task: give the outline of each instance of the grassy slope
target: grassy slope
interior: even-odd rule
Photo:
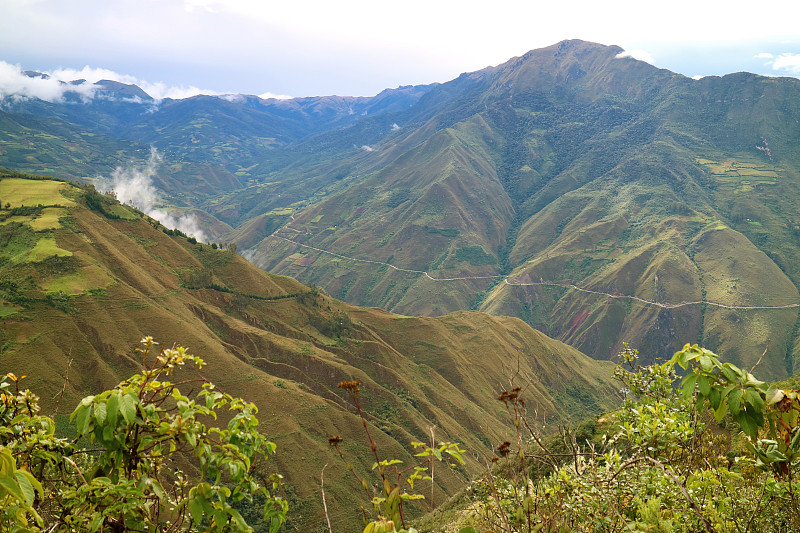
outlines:
[[[793,369],[796,308],[749,310],[696,305],[669,308],[557,287],[564,282],[612,295],[634,296],[668,305],[704,300],[732,306],[778,306],[798,302],[797,190],[796,120],[800,114],[797,81],[740,74],[694,81],[631,59],[616,58],[620,49],[570,41],[528,53],[501,66],[464,76],[433,91],[420,104],[447,93],[436,113],[412,131],[391,138],[353,161],[356,176],[337,193],[314,201],[310,208],[295,211],[294,220],[275,235],[345,256],[337,257],[271,237],[247,254],[257,265],[323,286],[348,302],[377,304],[399,312],[436,315],[476,305],[493,314],[516,316],[597,358],[609,358],[625,339],[640,348],[647,358],[668,356],[684,342],[701,342],[743,365],[754,362],[768,344],[765,369],[775,378]],[[494,276],[506,268],[516,282],[549,281],[551,286],[512,286],[482,279],[433,282],[419,271],[441,278]],[[380,262],[416,271],[399,272]]]
[[[699,341],[746,365],[769,346],[765,367],[773,378],[790,373],[800,360],[796,309],[729,309],[707,305],[666,307],[559,287],[568,283],[613,296],[632,296],[666,305],[706,299],[723,305],[776,306],[796,302],[800,260],[798,203],[799,81],[740,74],[694,80],[618,55],[621,49],[569,40],[513,59],[505,64],[462,76],[425,93],[413,107],[367,117],[344,129],[346,108],[359,102],[338,98],[285,103],[250,113],[233,103],[204,98],[172,103],[152,116],[132,120],[132,137],[171,146],[159,186],[171,193],[173,202],[197,205],[237,229],[227,237],[218,236],[227,226],[216,223],[215,240],[233,240],[257,265],[324,287],[333,295],[361,305],[378,305],[401,313],[437,315],[468,307],[516,316],[600,359],[615,353],[624,339],[637,344],[647,358],[667,355],[684,341]],[[0,160],[18,161],[21,169],[44,170],[48,154],[60,161],[70,157],[108,169],[133,153],[135,145],[106,137],[114,131],[98,107],[82,124],[101,123],[95,136],[52,118],[18,120],[20,115],[0,114],[5,134]],[[543,280],[555,285],[498,286],[498,275],[508,273],[520,284]],[[63,120],[75,120],[75,105],[50,110]]]
[[[505,412],[493,396],[513,380],[526,388],[526,397],[535,405],[539,418],[550,419],[584,415],[609,406],[614,393],[609,367],[535,331],[519,320],[465,312],[436,319],[403,317],[375,309],[355,308],[311,291],[294,280],[264,273],[233,253],[167,235],[160,226],[123,206],[108,204],[103,208],[121,217],[113,220],[84,207],[81,190],[60,182],[3,177],[0,181],[0,196],[23,204],[34,198],[46,208],[23,214],[1,209],[2,272],[2,369],[28,375],[29,385],[40,393],[47,408],[64,413],[83,395],[95,393],[134,372],[139,364],[132,351],[139,339],[148,334],[165,344],[181,343],[206,359],[205,375],[224,390],[258,403],[264,431],[279,443],[278,469],[287,476],[296,521],[305,532],[322,527],[316,477],[327,462],[326,484],[335,520],[353,519],[359,498],[344,470],[328,448],[326,438],[337,433],[345,437],[344,449],[360,457],[355,464],[368,470],[369,458],[357,419],[336,385],[340,380],[357,379],[363,382],[364,402],[382,453],[409,460],[408,441],[426,436],[431,423],[437,425],[437,438],[461,441],[470,452],[488,453],[487,445],[506,438]],[[460,485],[457,475],[441,474],[438,498]],[[60,217],[42,229],[39,222],[45,209],[60,209]],[[29,255],[43,241],[55,243],[36,257]],[[68,375],[62,400],[55,401]]]

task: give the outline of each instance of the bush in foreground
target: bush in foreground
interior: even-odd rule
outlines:
[[[9,372],[0,383],[0,531],[23,532],[95,531],[138,532],[251,531],[236,506],[258,495],[264,498],[264,519],[272,533],[279,530],[285,519],[287,502],[271,494],[279,483],[278,477],[261,475],[260,469],[267,458],[275,452],[275,445],[257,431],[256,406],[215,390],[214,385],[201,379],[173,383],[168,380],[176,368],[189,361],[201,368],[204,361],[181,348],[155,350],[156,343],[149,337],[142,340],[142,371],[112,389],[83,399],[69,418],[79,436],[72,442],[56,437],[54,420],[39,413],[38,399],[30,390],[20,389],[20,378]],[[203,387],[191,398],[181,393],[177,386],[200,381]],[[228,422],[223,428],[211,425],[220,415]],[[183,473],[180,468],[197,469],[192,476]]]

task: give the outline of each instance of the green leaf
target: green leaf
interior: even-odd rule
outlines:
[[[681,391],[684,398],[688,399],[693,395],[695,388],[698,376],[697,374],[692,373],[685,377],[682,383]]]
[[[114,391],[110,394],[106,404],[106,417],[108,422],[111,427],[116,426],[117,421],[119,413],[119,402],[120,396],[118,391]]]
[[[91,404],[85,406],[82,401],[81,404],[73,413],[75,421],[75,425],[78,435],[82,436],[86,436],[89,431]]]
[[[790,442],[788,449],[794,453],[798,452],[798,444],[800,444],[800,428],[796,427],[793,430],[793,436]]]
[[[17,482],[13,481],[11,477],[0,477],[0,486],[17,499],[21,502],[25,503],[25,498]]]
[[[99,512],[92,513],[92,519],[90,527],[90,531],[93,532],[100,530],[104,519],[103,515]]]
[[[127,424],[131,424],[136,421],[136,417],[138,398],[134,393],[129,393],[124,395],[120,399],[119,410]]]
[[[721,370],[721,374],[729,381],[733,383],[738,381],[739,377],[740,377],[736,371],[739,368],[733,367],[728,363],[723,365]],[[736,368],[736,370],[733,369]]]
[[[742,431],[747,435],[754,439],[756,438],[757,428],[749,419],[744,412],[740,412],[739,416],[736,419]]]
[[[725,401],[720,401],[718,407],[714,411],[714,415],[715,419],[718,423],[722,421],[727,413],[728,409],[728,405]]]
[[[722,397],[719,389],[715,387],[713,389],[712,387],[708,396],[710,405],[713,410],[717,410],[722,402],[721,401]]]
[[[711,386],[708,377],[704,375],[700,375],[697,381],[698,390],[703,396],[708,397],[711,390]]]
[[[765,406],[765,403],[759,392],[755,389],[751,388],[745,389],[745,402],[751,406],[756,412],[762,413]]]
[[[28,478],[24,474],[26,472],[18,470],[14,474],[21,492],[24,496],[24,502],[29,506],[33,504],[35,496],[34,489]]]
[[[742,389],[736,388],[730,392],[728,396],[728,404],[732,415],[738,415],[741,409],[740,406],[740,401],[743,393]]]

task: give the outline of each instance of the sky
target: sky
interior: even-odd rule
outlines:
[[[0,0],[0,95],[32,93],[58,98],[57,79],[95,81],[105,78],[139,85],[155,98],[238,93],[267,96],[374,95],[386,88],[445,81],[565,39],[579,39],[623,47],[636,58],[691,77],[746,71],[773,76],[800,76],[800,0],[760,2],[731,0],[574,1],[368,0]],[[24,70],[44,71],[54,76],[49,85],[26,81],[18,75]]]

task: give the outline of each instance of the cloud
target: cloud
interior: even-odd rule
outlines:
[[[393,123],[391,128],[393,132],[394,131],[397,131],[402,128],[396,123]]]
[[[375,149],[368,145],[363,145],[362,144],[361,149],[367,152],[373,152],[374,150]]]
[[[794,74],[800,74],[800,54],[783,53],[778,56],[769,62],[774,70],[782,70],[790,72]]]
[[[213,5],[215,0],[184,0],[184,11],[191,13],[197,11],[204,11],[210,13],[214,13],[217,11]]]
[[[764,65],[771,66],[774,71],[784,71],[794,75],[800,75],[800,54],[790,53],[783,53],[776,56],[771,53],[764,52],[755,55],[754,58],[759,59],[765,59]]]
[[[99,177],[96,187],[102,192],[112,192],[121,203],[132,205],[152,218],[157,220],[170,229],[176,229],[203,242],[208,242],[207,237],[201,228],[196,216],[191,214],[175,217],[167,212],[156,207],[161,200],[159,193],[152,183],[152,176],[156,175],[157,168],[162,159],[160,155],[155,148],[151,148],[150,158],[144,168],[138,168],[133,165],[125,167],[117,167],[112,173],[111,178]]]
[[[65,84],[56,77],[50,76],[36,76],[32,77],[25,74],[20,66],[0,61],[0,101],[7,98],[16,99],[37,98],[51,102],[62,102],[67,92],[74,93],[83,98],[92,98],[98,87],[89,82],[76,85]],[[82,78],[71,78],[74,80]]]
[[[270,92],[267,92],[257,95],[259,98],[264,99],[276,99],[280,100],[290,99],[294,98],[291,96],[280,94],[275,94]]]
[[[79,70],[66,68],[56,69],[47,73],[52,77],[66,81],[84,79],[91,83],[95,83],[101,80],[112,80],[122,83],[136,85],[143,89],[146,93],[156,100],[161,100],[166,98],[177,99],[187,98],[201,94],[212,95],[219,95],[214,91],[201,89],[194,86],[185,87],[168,85],[162,82],[150,82],[130,75],[118,73],[108,69],[86,66]]]
[[[62,68],[42,72],[43,76],[27,76],[21,66],[0,61],[0,101],[9,98],[15,100],[34,98],[56,103],[64,101],[67,93],[75,94],[85,101],[93,98],[104,88],[95,84],[101,80],[111,80],[130,85],[136,85],[158,102],[166,98],[179,100],[200,95],[218,96],[230,101],[235,101],[243,96],[238,94],[226,94],[211,90],[199,88],[195,86],[171,85],[161,82],[151,82],[129,75],[119,73],[109,69],[86,66],[80,69]],[[263,99],[291,99],[291,96],[266,92],[257,96]],[[135,103],[143,103],[141,99],[134,96],[123,100]],[[85,80],[80,84],[71,84],[76,80]]]
[[[50,102],[63,102],[67,93],[75,94],[84,100],[93,99],[101,88],[95,84],[101,80],[111,80],[126,84],[137,85],[153,98],[158,101],[168,98],[175,99],[183,99],[202,94],[217,96],[217,92],[192,86],[174,86],[159,82],[152,83],[130,75],[120,74],[108,69],[86,66],[81,69],[61,68],[42,72],[43,76],[27,76],[21,66],[0,61],[0,101],[7,98],[16,99],[37,98]],[[80,84],[72,84],[73,80],[85,80]],[[128,101],[137,101],[134,97]]]
[[[655,61],[651,54],[645,51],[636,49],[622,51],[614,57],[619,58],[631,58],[639,60],[654,65]]]

